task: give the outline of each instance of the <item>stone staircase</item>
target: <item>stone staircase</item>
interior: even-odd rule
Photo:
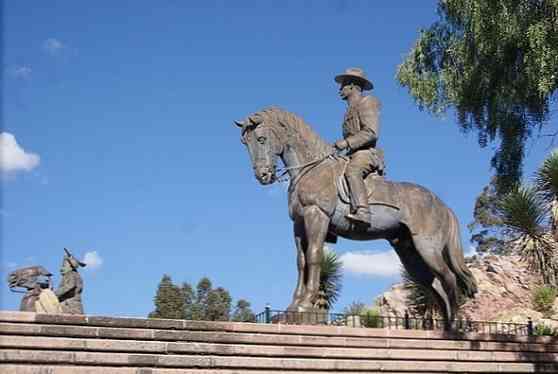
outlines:
[[[311,372],[315,374],[326,373],[558,373],[558,338],[469,334],[458,335],[436,331],[400,330],[322,326],[309,326],[128,318],[42,314],[0,311],[0,373],[5,374],[97,374],[104,373],[127,374],[218,374],[248,373],[257,374]]]

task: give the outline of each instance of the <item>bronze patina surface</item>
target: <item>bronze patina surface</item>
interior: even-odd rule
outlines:
[[[55,292],[61,304],[64,313],[73,314],[84,314],[81,296],[83,289],[83,282],[81,277],[78,272],[78,268],[86,266],[86,264],[77,260],[65,247],[64,249],[65,253],[60,271],[62,278],[59,286]]]
[[[387,239],[394,248],[406,270],[419,282],[433,292],[446,320],[451,322],[456,316],[458,291],[471,298],[477,291],[475,279],[465,264],[458,221],[455,215],[442,201],[426,188],[412,183],[386,181],[383,176],[383,161],[381,155],[375,148],[379,128],[378,119],[379,101],[362,97],[362,89],[371,88],[371,82],[360,80],[360,90],[355,83],[350,90],[356,90],[356,107],[351,108],[351,101],[343,124],[345,137],[333,146],[322,139],[299,116],[276,107],[266,108],[234,123],[241,128],[241,141],[246,145],[256,177],[261,184],[271,184],[277,180],[277,158],[281,159],[290,178],[289,193],[289,214],[294,223],[293,228],[297,250],[298,279],[289,310],[312,311],[318,296],[321,258],[325,241],[334,241],[337,236],[357,240]],[[345,78],[342,74],[338,79],[341,84],[341,96],[348,90]],[[343,183],[349,187],[350,199],[343,199]],[[339,149],[349,149],[348,156],[336,156]],[[360,151],[368,152],[363,162],[358,155]],[[358,208],[366,209],[363,215],[358,214]]]

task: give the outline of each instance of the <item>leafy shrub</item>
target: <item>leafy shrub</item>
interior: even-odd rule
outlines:
[[[360,315],[362,327],[377,328],[382,327],[382,319],[380,315],[380,311],[376,308],[368,308],[363,311],[362,311]]]
[[[532,299],[534,307],[534,309],[542,313],[546,318],[552,313],[554,301],[558,295],[557,289],[548,286],[544,286],[538,288],[534,290]]]
[[[547,325],[543,324],[540,324],[534,327],[533,335],[538,336],[558,336],[558,328],[553,328]]]

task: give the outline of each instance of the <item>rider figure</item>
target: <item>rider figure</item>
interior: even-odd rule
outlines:
[[[349,186],[351,198],[351,211],[346,217],[360,224],[370,225],[371,221],[368,199],[368,192],[364,180],[369,174],[381,168],[382,160],[375,148],[379,133],[379,122],[380,102],[376,97],[363,95],[363,91],[372,90],[373,84],[367,79],[363,70],[359,68],[349,68],[342,74],[336,76],[335,81],[340,84],[339,94],[342,100],[347,101],[348,107],[343,120],[343,138],[335,143],[335,148],[340,151],[347,148],[350,161],[344,173]]]

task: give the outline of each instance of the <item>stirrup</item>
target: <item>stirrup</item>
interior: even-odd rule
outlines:
[[[370,214],[369,212],[362,214],[358,214],[358,210],[357,209],[357,213],[350,213],[346,215],[347,218],[355,222],[356,223],[368,226],[372,225],[371,224],[371,219]]]

